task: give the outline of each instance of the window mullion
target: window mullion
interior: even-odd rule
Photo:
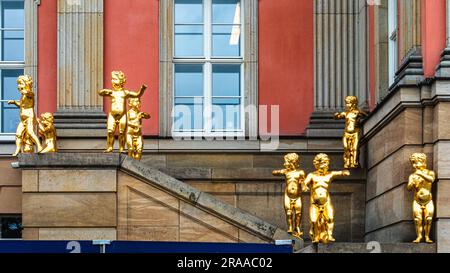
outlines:
[[[212,130],[212,69],[211,64],[210,62],[206,62],[204,66],[205,75],[204,76],[204,93],[205,91],[204,102],[205,106],[204,110],[205,132],[206,134],[210,134]]]
[[[204,10],[205,30],[205,59],[204,72],[205,70],[204,80],[205,80],[204,84],[205,100],[204,98],[205,108],[204,115],[205,127],[204,129],[206,134],[209,135],[212,130],[212,67],[211,63],[212,41],[212,28],[211,24],[212,20],[212,0],[204,0],[204,4],[205,6]]]

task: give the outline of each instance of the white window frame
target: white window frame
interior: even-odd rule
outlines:
[[[240,0],[240,57],[212,57],[212,0],[203,0],[204,25],[203,34],[203,50],[204,56],[194,57],[187,57],[179,58],[175,56],[175,50],[173,50],[172,63],[172,87],[171,94],[173,99],[175,96],[175,64],[203,64],[203,95],[204,99],[203,104],[203,129],[195,129],[179,131],[174,130],[174,117],[172,117],[172,127],[171,134],[175,137],[244,137],[246,128],[245,117],[245,98],[244,93],[245,89],[244,60],[245,53],[244,12],[244,0]],[[212,64],[240,64],[240,129],[234,130],[216,130],[212,131]],[[175,49],[175,33],[173,31],[172,48]],[[172,109],[175,110],[175,98],[172,102]],[[172,18],[175,18],[175,7],[172,12]],[[175,20],[173,20],[173,29],[175,29]],[[171,0],[175,6],[175,0]]]
[[[24,60],[22,61],[1,61],[0,59],[0,74],[2,70],[17,69],[21,69],[25,70],[25,46],[26,42],[25,31],[26,23],[24,22],[24,28],[22,29],[4,28],[0,28],[1,31],[6,30],[14,30],[23,31],[24,33]],[[2,131],[3,127],[2,129],[1,123],[0,125],[0,141],[9,140],[10,140],[14,139],[15,133],[15,132],[6,133]],[[2,113],[1,108],[2,110],[3,106],[9,99],[1,98],[0,101],[1,105],[0,106],[0,122],[2,121]],[[24,21],[25,21],[26,14],[25,10],[26,8],[26,0],[24,0]],[[3,1],[0,0],[0,12],[1,10]],[[0,39],[3,37],[0,33]],[[1,41],[0,42],[0,51],[1,49]]]
[[[397,12],[398,14],[397,0],[389,0],[388,3],[388,45],[388,56],[389,60],[388,67],[389,87],[393,84],[395,80],[395,74],[397,70],[398,66],[398,23]]]

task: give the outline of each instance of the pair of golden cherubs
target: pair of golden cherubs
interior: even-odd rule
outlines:
[[[142,125],[142,119],[150,119],[150,114],[140,111],[141,104],[140,99],[147,87],[144,83],[138,92],[134,92],[124,89],[126,78],[122,71],[114,71],[111,73],[112,77],[112,85],[113,89],[103,89],[97,92],[102,96],[107,96],[111,98],[110,111],[107,120],[107,148],[105,152],[112,152],[115,138],[115,131],[118,126],[118,130],[119,152],[123,152],[126,143],[128,150],[128,155],[138,160],[141,158],[143,148]],[[126,109],[127,99],[128,101],[129,110]]]
[[[349,176],[351,172],[347,170],[339,171],[329,171],[330,161],[328,155],[321,153],[315,156],[313,163],[316,170],[305,177],[305,172],[299,169],[300,156],[295,153],[291,153],[284,156],[284,169],[273,171],[273,175],[285,176],[286,180],[286,185],[284,199],[284,206],[288,228],[288,232],[300,238],[302,234],[300,227],[301,214],[302,210],[301,191],[307,192],[310,191],[310,209],[309,213],[310,219],[310,228],[309,235],[313,243],[326,243],[335,241],[333,236],[334,222],[334,209],[331,203],[329,191],[329,185],[335,177],[342,176]]]
[[[11,100],[7,103],[15,105],[20,108],[20,119],[16,131],[15,140],[16,138],[16,149],[12,156],[17,156],[20,152],[29,153],[34,152],[34,145],[37,145],[37,152],[42,153],[53,152],[57,152],[56,137],[56,131],[53,124],[54,120],[52,113],[45,113],[41,114],[41,118],[36,118],[35,111],[34,112],[35,98],[33,90],[32,92],[33,82],[32,77],[28,75],[22,75],[17,78],[18,89],[21,94],[20,100]],[[41,145],[38,135],[42,136],[43,142]],[[38,134],[35,133],[36,123],[38,128]]]

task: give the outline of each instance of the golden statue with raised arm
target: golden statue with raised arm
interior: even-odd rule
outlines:
[[[431,228],[434,211],[434,205],[431,192],[432,184],[435,179],[435,173],[431,170],[426,169],[427,167],[426,162],[427,156],[423,153],[415,153],[410,156],[410,160],[415,170],[409,177],[407,188],[409,191],[414,190],[413,213],[417,237],[413,242],[418,244],[423,239],[423,230],[425,234],[425,243],[433,243],[429,236]]]
[[[38,119],[38,131],[41,136],[42,136],[43,140],[43,145],[44,147],[41,153],[56,152],[57,152],[57,148],[56,141],[57,137],[56,134],[56,130],[54,126],[54,118],[52,114],[47,112],[42,114],[41,115],[40,119]]]
[[[19,101],[12,100],[8,101],[8,104],[13,104],[20,108],[20,120],[16,132],[16,149],[13,156],[17,156],[21,151],[23,146],[27,144],[31,140],[37,147],[37,151],[41,152],[43,148],[40,143],[37,134],[35,133],[36,123],[36,118],[34,108],[35,99],[33,91],[32,92],[33,82],[31,76],[27,75],[22,75],[17,78],[18,89],[21,94],[21,97]],[[34,151],[34,148],[26,147],[28,148],[23,150]]]
[[[356,168],[359,166],[358,159],[358,155],[359,133],[360,131],[359,126],[359,122],[360,118],[367,115],[366,113],[362,111],[357,108],[358,102],[357,98],[354,96],[348,96],[345,98],[346,110],[347,111],[339,113],[335,113],[335,119],[345,119],[345,129],[343,137],[344,155],[344,168],[348,169],[352,168]]]
[[[316,171],[308,174],[304,182],[305,186],[305,191],[311,190],[310,219],[310,230],[309,234],[313,243],[326,243],[335,241],[333,236],[334,222],[334,210],[332,205],[328,188],[333,179],[338,176],[349,176],[350,174],[349,170],[339,171],[329,171],[330,160],[328,155],[322,153],[315,156],[313,163]]]
[[[107,148],[105,152],[113,152],[113,146],[114,142],[116,127],[118,126],[119,135],[118,139],[119,143],[119,152],[123,152],[125,145],[126,138],[125,133],[127,121],[126,108],[126,100],[129,98],[137,98],[142,96],[147,87],[144,83],[138,92],[134,92],[123,89],[126,82],[125,74],[121,71],[114,71],[111,73],[112,77],[112,90],[108,89],[103,89],[99,91],[99,95],[103,96],[107,96],[111,97],[111,106],[107,121]]]
[[[144,112],[140,112],[141,103],[139,98],[130,98],[129,101],[129,109],[127,113],[127,127],[126,131],[128,155],[139,161],[141,158],[143,147],[143,140],[141,126],[142,128],[142,119],[149,119],[150,115]]]
[[[294,236],[300,237],[303,233],[301,232],[300,225],[302,208],[301,197],[301,193],[304,187],[303,182],[305,176],[305,172],[299,169],[299,163],[300,159],[297,153],[291,153],[284,156],[284,169],[278,170],[273,170],[273,175],[284,176],[286,184],[285,187],[284,206],[288,228],[288,233],[293,233]]]

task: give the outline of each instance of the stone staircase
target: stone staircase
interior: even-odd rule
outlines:
[[[166,174],[122,154],[88,153],[51,153],[49,154],[21,154],[18,161],[12,164],[14,168],[22,169],[24,239],[92,240],[97,239],[124,240],[177,241],[192,241],[273,243],[277,240],[293,240],[295,251],[303,248],[303,241],[288,234],[285,230],[267,222],[243,210],[239,209]]]

